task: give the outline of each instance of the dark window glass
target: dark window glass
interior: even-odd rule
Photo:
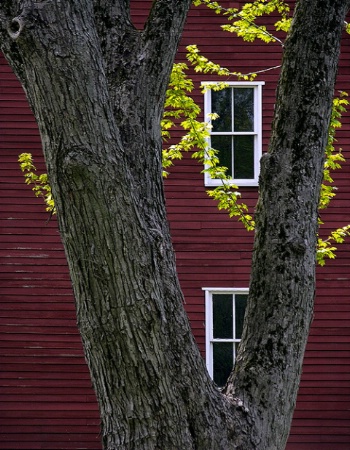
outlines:
[[[230,373],[231,373],[233,366],[233,343],[222,343],[213,343],[213,359],[214,363],[213,372],[213,378],[215,383],[220,387],[224,386]]]
[[[218,114],[219,118],[216,119],[212,122],[213,128],[212,127],[213,132],[232,132],[232,89],[224,89],[219,91],[211,91],[212,105],[212,112]]]
[[[214,149],[219,151],[218,156],[220,162],[220,166],[228,167],[226,174],[232,176],[232,136],[222,135],[211,135],[211,145]]]
[[[219,118],[213,121],[213,133],[217,132],[226,133],[243,133],[254,132],[254,88],[249,87],[245,88],[227,88],[220,91],[211,91],[212,103],[212,111],[218,114]],[[251,135],[219,136],[214,134],[211,138],[211,146],[219,151],[218,156],[221,165],[228,168],[227,175],[231,176],[235,179],[255,179],[254,166],[254,142],[255,137]]]
[[[243,327],[244,316],[246,308],[247,302],[247,298],[248,296],[244,294],[238,294],[236,295],[235,296],[235,338],[237,339],[241,339],[242,335]]]
[[[234,178],[239,179],[254,179],[254,136],[250,135],[241,135],[239,136],[234,136]]]
[[[234,88],[234,131],[239,132],[254,131],[254,92],[253,88]]]
[[[213,294],[213,335],[214,339],[218,338],[225,339],[233,339],[233,301],[232,294]]]

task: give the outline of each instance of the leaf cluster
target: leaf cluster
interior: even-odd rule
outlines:
[[[194,4],[198,6],[202,4],[215,11],[216,14],[220,14],[226,17],[229,23],[222,26],[222,30],[234,33],[245,41],[249,42],[253,42],[258,39],[266,43],[274,42],[278,42],[283,45],[281,40],[270,32],[265,25],[256,23],[258,19],[263,16],[269,15],[275,12],[279,14],[280,18],[274,25],[276,31],[282,31],[287,32],[291,24],[291,18],[289,17],[290,9],[288,4],[283,0],[257,0],[245,3],[240,10],[237,8],[224,8],[217,2],[209,0],[194,0]]]
[[[326,209],[332,198],[336,195],[335,193],[336,187],[331,185],[334,181],[331,175],[331,171],[342,168],[340,163],[346,161],[342,154],[342,148],[336,151],[334,146],[336,130],[341,127],[341,116],[346,110],[346,106],[350,103],[347,99],[347,94],[341,91],[339,97],[334,98],[329,127],[327,144],[325,152],[326,156],[324,167],[323,178],[324,182],[322,183],[319,209]]]
[[[331,174],[334,170],[341,168],[341,164],[345,159],[342,154],[342,149],[336,150],[334,146],[336,130],[341,127],[341,115],[346,111],[346,107],[349,103],[346,92],[340,92],[339,97],[334,98],[328,133],[328,140],[325,152],[326,156],[324,165],[323,178],[323,182],[321,186],[321,191],[319,205],[319,211],[327,208],[331,200],[335,197],[337,188],[332,185],[334,181]],[[333,259],[337,256],[335,253],[338,248],[334,245],[343,243],[346,237],[350,235],[350,225],[346,225],[335,230],[325,239],[318,237],[317,254],[317,263],[322,266],[326,264],[326,258]],[[319,219],[320,224],[324,223]]]
[[[228,69],[217,64],[211,61],[200,53],[199,48],[195,45],[190,45],[186,47],[188,52],[186,56],[188,60],[193,67],[195,72],[200,73],[206,73],[215,74],[219,76],[223,76],[227,77],[227,79],[233,76],[241,80],[247,80],[251,81],[256,78],[257,74],[255,73],[244,74],[240,72],[233,72]],[[204,90],[211,89],[217,91],[222,89],[228,85],[223,82],[208,84],[206,84]]]
[[[45,173],[38,175],[36,173],[36,168],[33,162],[32,154],[28,153],[23,153],[19,155],[18,161],[20,164],[21,171],[24,172],[25,183],[28,185],[33,185],[32,189],[36,197],[42,197],[46,205],[46,211],[50,212],[51,214],[55,214],[56,212],[54,200],[52,196],[51,187],[49,183],[47,174]]]
[[[326,262],[326,258],[331,259],[335,259],[336,255],[335,253],[338,248],[333,244],[340,244],[344,242],[346,237],[350,236],[350,225],[345,226],[337,229],[332,232],[328,238],[324,240],[318,237],[317,256],[317,261],[319,265],[324,266]]]
[[[221,180],[221,185],[216,188],[207,191],[209,196],[218,201],[218,208],[227,210],[230,217],[236,216],[245,226],[247,230],[254,230],[254,222],[252,216],[248,214],[248,207],[239,200],[241,195],[237,190],[237,186],[233,184],[231,177],[226,174],[227,168],[220,165],[218,157],[218,152],[209,145],[210,130],[211,126],[209,121],[217,119],[217,114],[211,114],[204,122],[197,120],[201,110],[190,96],[194,86],[192,81],[188,77],[186,73],[188,66],[184,63],[174,64],[166,97],[165,110],[161,124],[163,138],[167,139],[171,137],[170,130],[178,124],[184,133],[180,140],[175,144],[163,150],[163,173],[165,177],[169,174],[164,169],[171,166],[174,159],[182,159],[182,152],[196,149],[191,156],[200,162],[205,168],[202,172],[208,173],[211,178]],[[207,58],[201,57],[196,46],[189,46],[187,58],[197,71],[203,71],[227,76],[230,72],[216,64],[210,62]],[[220,83],[212,86],[214,90],[224,89],[228,84]],[[206,84],[205,89],[212,88]]]

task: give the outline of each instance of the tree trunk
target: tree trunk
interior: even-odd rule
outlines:
[[[246,449],[284,449],[288,437],[300,379],[304,352],[313,315],[313,306],[315,287],[315,264],[318,223],[318,206],[333,95],[339,55],[341,34],[349,3],[342,0],[300,1],[297,5],[291,29],[285,45],[270,145],[268,153],[262,157],[259,185],[259,199],[256,209],[256,229],[249,296],[245,327],[235,369],[225,393],[241,398],[245,406],[252,414],[253,426]]]
[[[190,0],[159,0],[154,2],[144,32],[136,31],[130,23],[128,0],[74,1],[61,2],[24,2],[19,15],[11,1],[4,1],[0,7],[2,48],[25,88],[39,125],[46,162],[58,213],[59,226],[69,265],[76,301],[78,324],[101,412],[103,445],[105,449],[217,450],[238,449],[283,449],[288,433],[298,385],[301,363],[312,312],[317,206],[322,173],[323,155],[337,63],[341,29],[346,9],[344,0],[317,0],[300,2],[292,32],[287,44],[270,153],[264,160],[261,178],[261,195],[257,211],[257,229],[248,319],[236,368],[223,396],[211,382],[192,335],[184,309],[166,217],[161,170],[160,120],[167,82]]]

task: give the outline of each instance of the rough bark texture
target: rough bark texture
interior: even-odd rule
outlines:
[[[240,398],[245,406],[252,414],[251,444],[243,448],[258,449],[279,449],[284,447],[287,440],[295,404],[305,348],[310,324],[312,320],[315,285],[315,257],[318,223],[318,202],[323,173],[324,155],[340,47],[340,37],[349,3],[341,0],[319,1],[300,1],[297,6],[291,31],[286,42],[269,151],[261,160],[261,172],[259,186],[259,199],[256,210],[256,229],[248,310],[246,314],[246,325],[235,370],[225,391]]]
[[[270,155],[264,158],[261,179],[261,196],[257,212],[258,224],[248,318],[237,367],[223,396],[212,384],[192,336],[183,306],[166,217],[161,172],[161,145],[159,125],[167,82],[190,0],[159,0],[154,2],[144,32],[136,31],[130,21],[128,0],[67,0],[63,2],[3,1],[0,10],[2,48],[25,88],[39,125],[48,170],[58,211],[59,226],[66,252],[76,299],[78,324],[101,412],[103,445],[105,449],[217,450],[240,449],[283,449],[288,432],[296,395],[302,358],[312,313],[317,207],[322,170],[323,154],[337,62],[341,28],[348,2],[337,0],[300,1],[292,33],[287,43]]]

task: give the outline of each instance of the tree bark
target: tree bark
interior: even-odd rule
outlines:
[[[341,0],[298,1],[295,11],[292,28],[285,44],[269,152],[262,157],[259,185],[259,199],[256,209],[256,230],[246,322],[235,369],[226,388],[226,393],[239,397],[245,406],[252,414],[252,427],[246,449],[283,449],[287,441],[296,400],[304,352],[313,315],[313,306],[315,287],[315,263],[318,223],[318,206],[330,116],[339,56],[341,35],[349,3]]]
[[[76,302],[78,324],[100,409],[104,449],[220,450],[235,449],[284,449],[296,396],[302,358],[312,311],[317,208],[325,142],[339,49],[340,34],[348,2],[329,0],[300,1],[292,32],[287,42],[270,153],[262,162],[261,195],[257,211],[257,229],[248,319],[236,368],[222,396],[210,380],[190,330],[176,273],[175,261],[166,216],[162,179],[160,123],[167,83],[190,1],[160,0],[154,2],[144,32],[135,30],[130,20],[129,2],[125,0],[67,1],[63,2],[3,1],[0,7],[2,49],[23,84],[39,125],[46,162],[58,213],[59,226],[69,265]]]

